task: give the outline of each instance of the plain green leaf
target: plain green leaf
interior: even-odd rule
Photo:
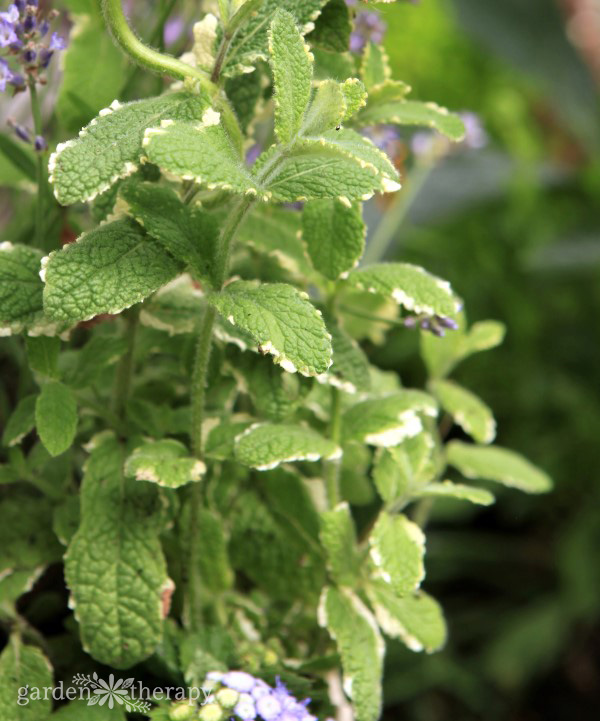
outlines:
[[[134,221],[128,219],[102,225],[81,237],[78,241],[50,254],[45,270],[44,306],[48,315],[57,320],[72,322],[83,321],[102,313],[116,314],[142,300],[174,278],[181,269],[181,265],[175,260]]]
[[[336,280],[356,266],[364,250],[366,233],[366,227],[362,218],[362,206],[357,203],[350,205],[337,199],[325,199],[307,203],[304,207],[302,215],[302,235],[314,268],[331,280]]]
[[[552,489],[552,481],[546,473],[539,469],[522,456],[510,450],[496,446],[479,446],[452,440],[446,447],[447,451],[447,462],[469,479],[479,479],[493,481],[530,493],[543,493]]]
[[[77,361],[70,374],[66,376],[67,383],[74,388],[82,388],[93,385],[107,368],[111,367],[123,356],[127,349],[127,341],[124,337],[100,335],[93,335],[77,354]]]
[[[455,422],[478,443],[487,444],[494,440],[496,433],[496,424],[492,412],[487,405],[471,392],[452,381],[438,380],[431,383],[431,390],[438,399],[442,408],[451,415]]]
[[[371,382],[368,357],[360,347],[332,318],[326,317],[326,323],[332,339],[333,357],[333,364],[325,375],[319,376],[318,380],[332,385],[348,393],[365,392],[370,390]]]
[[[58,382],[51,382],[43,385],[36,402],[35,414],[37,431],[42,443],[52,456],[59,456],[73,444],[78,424],[77,403],[73,392],[66,386]]]
[[[236,439],[235,446],[235,455],[239,462],[250,467],[263,471],[270,470],[282,464],[297,461],[317,461],[321,459],[330,460],[339,457],[341,451],[334,442],[324,437],[312,429],[303,426],[295,425],[271,424],[266,423],[251,426]]]
[[[340,504],[334,509],[321,513],[321,527],[320,538],[327,555],[329,572],[332,578],[337,584],[351,587],[355,585],[360,569],[360,559],[357,547],[356,531],[349,506],[346,502]]]
[[[217,593],[226,591],[232,587],[234,580],[234,575],[229,562],[227,547],[227,540],[224,527],[223,520],[207,509],[201,508],[198,513],[196,521],[198,528],[198,544],[199,550],[198,557],[202,582],[210,592]]]
[[[36,181],[36,165],[32,150],[31,148],[16,140],[4,133],[0,133],[0,155],[7,161],[12,172],[8,179],[0,175],[0,182],[3,184],[13,184],[5,182],[11,177],[15,184],[27,180],[34,182]]]
[[[8,242],[2,242],[0,246],[0,327],[5,334],[16,333],[38,326],[43,325],[42,304],[43,285],[39,275],[42,252],[36,249],[21,245],[14,245]]]
[[[348,7],[345,0],[330,0],[323,9],[321,15],[317,18],[314,29],[306,38],[310,43],[329,51],[342,53],[348,50],[352,28]]]
[[[397,594],[401,596],[416,591],[423,579],[425,574],[423,561],[425,550],[425,537],[421,529],[417,525],[401,514],[395,516],[382,511],[369,537],[370,555],[375,567],[375,577],[380,579],[388,585]]]
[[[494,503],[495,499],[493,495],[487,490],[462,484],[456,484],[449,481],[444,481],[440,483],[433,483],[423,488],[417,495],[424,498],[452,498],[458,500],[464,500],[479,505],[488,506]]]
[[[37,394],[32,394],[21,399],[13,411],[8,420],[4,429],[2,437],[2,444],[6,446],[13,446],[19,444],[24,437],[35,428],[35,410]]]
[[[146,443],[135,450],[127,459],[125,465],[125,474],[139,481],[147,481],[169,488],[178,488],[190,482],[199,481],[206,470],[205,464],[197,459],[190,456],[186,447],[178,441],[169,439]]]
[[[102,706],[98,704],[93,705],[89,705],[86,699],[71,702],[62,706],[44,721],[82,721],[83,718],[86,721],[126,721],[125,711],[123,706],[119,706],[117,702],[111,709],[108,704]]]
[[[30,369],[41,375],[50,378],[58,378],[58,359],[61,343],[59,337],[31,336],[27,336],[25,342],[28,362]]]
[[[290,285],[277,283],[258,285],[252,282],[238,281],[227,286],[221,293],[210,296],[209,300],[228,321],[251,335],[261,352],[273,355],[276,362],[289,372],[299,372],[305,376],[317,375],[326,371],[331,363],[331,342],[322,318],[306,297]]]
[[[44,688],[53,688],[53,673],[49,662],[38,648],[24,644],[15,637],[10,638],[0,657],[0,717],[6,721],[46,721],[53,705],[51,698],[44,699]],[[36,700],[30,698],[26,704],[18,702],[21,690],[26,687],[29,695],[40,689],[40,698]]]

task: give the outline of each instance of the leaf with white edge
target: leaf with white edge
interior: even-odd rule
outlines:
[[[361,63],[361,76],[364,83],[369,91],[374,86],[379,85],[391,79],[391,70],[388,57],[382,45],[370,41],[365,48]]]
[[[54,184],[55,194],[59,202],[64,205],[90,200],[105,191],[119,179],[132,174],[139,166],[145,129],[155,127],[165,120],[194,122],[201,118],[208,105],[207,97],[186,92],[178,92],[122,105],[115,101],[110,107],[105,109],[81,131],[78,138],[58,145],[49,162],[50,181]]]
[[[376,104],[381,104],[393,101],[402,101],[411,91],[411,87],[407,84],[401,81],[395,80],[389,80],[369,88],[368,95],[368,100],[364,103],[363,107]]]
[[[206,467],[203,462],[190,456],[186,447],[179,442],[171,439],[146,443],[134,451],[127,459],[125,463],[125,474],[130,477],[134,477],[139,481],[147,481],[169,488],[178,488],[191,482],[199,481],[206,471]]]
[[[352,204],[338,199],[324,199],[307,203],[304,207],[302,215],[302,235],[314,268],[331,280],[337,280],[356,266],[365,249],[366,227],[362,217],[362,206],[357,203]]]
[[[424,564],[425,542],[425,537],[420,527],[402,514],[392,515],[382,511],[379,516],[378,520],[369,537],[370,556],[375,568],[374,575],[387,584],[397,595],[403,595],[414,592],[420,585],[425,576]]]
[[[72,444],[76,433],[78,420],[76,399],[71,389],[59,382],[50,382],[42,386],[41,392],[36,401],[35,415],[37,431],[44,446],[52,456],[58,456],[68,449]]]
[[[24,437],[34,429],[35,425],[35,410],[37,394],[32,394],[21,399],[10,416],[7,422],[2,435],[2,444],[9,447],[19,444]]]
[[[362,108],[366,105],[367,99],[367,92],[364,84],[358,78],[349,78],[340,85],[346,104],[346,112],[343,119],[344,123],[348,121]]]
[[[269,29],[269,48],[270,62],[274,78],[275,122],[275,130],[280,142],[287,143],[298,134],[310,99],[311,92],[313,56],[298,29],[295,18],[286,10],[277,10]]]
[[[320,538],[327,555],[328,563],[328,568],[332,578],[337,584],[351,587],[355,585],[360,569],[360,556],[358,552],[355,526],[348,503],[344,502],[332,510],[323,512],[321,516],[321,523]]]
[[[301,135],[316,135],[339,126],[345,116],[347,109],[345,98],[340,84],[332,80],[326,80],[318,85],[312,102],[304,120],[301,131]]]
[[[162,245],[173,257],[189,266],[192,272],[199,278],[210,281],[214,249],[218,240],[219,232],[216,220],[202,209],[184,205],[172,189],[149,183],[141,183],[126,181],[120,189],[120,196],[126,202],[128,213],[141,225],[148,234]]]
[[[4,241],[0,245],[0,336],[21,332],[40,324],[43,320],[42,312],[43,304],[42,300],[43,286],[38,274],[43,253],[33,248]]]
[[[474,394],[454,382],[445,380],[439,380],[431,382],[431,391],[438,399],[442,408],[449,413],[457,424],[478,443],[487,444],[494,440],[496,433],[496,424],[492,412],[489,407]]]
[[[348,279],[351,284],[361,289],[393,298],[397,303],[415,314],[436,315],[444,317],[453,316],[461,306],[461,302],[454,294],[448,282],[428,273],[421,267],[403,263],[390,263],[388,264],[377,264],[351,272]]]
[[[117,669],[129,668],[154,653],[162,634],[162,611],[161,596],[167,584],[166,566],[159,539],[161,503],[157,487],[153,484],[141,483],[123,478],[124,448],[110,434],[99,440],[87,462],[81,492],[81,524],[70,544],[65,559],[65,573],[84,649],[97,661]]]
[[[373,480],[382,499],[389,505],[401,504],[420,492],[421,489],[436,478],[438,470],[434,459],[435,443],[433,438],[428,432],[423,432],[411,438],[406,439],[396,447],[384,449],[377,455],[373,472]]]
[[[438,131],[454,142],[458,142],[464,139],[465,133],[465,126],[460,116],[432,102],[422,102],[410,100],[381,102],[375,102],[370,100],[357,117],[356,122],[362,126],[382,124],[393,124],[405,126],[427,127]]]
[[[42,271],[45,276],[44,307],[49,317],[60,321],[75,322],[86,320],[103,313],[115,314],[141,301],[174,278],[181,271],[181,264],[174,259],[134,221],[126,219],[102,225],[81,237],[78,241],[50,254]]]
[[[385,447],[396,446],[405,439],[418,435],[423,429],[423,423],[420,416],[436,417],[438,412],[437,404],[433,398],[424,392],[415,390],[403,390],[383,397],[361,402],[349,408],[343,415],[343,432],[346,441],[354,440],[361,441],[370,445]]]
[[[381,685],[385,647],[375,620],[371,612],[356,595],[347,589],[341,590],[331,587],[325,587],[320,600],[318,618],[320,626],[326,628],[335,641],[341,657],[343,672],[343,688],[352,701],[357,721],[376,721],[380,718],[382,699]]]
[[[326,324],[332,338],[333,362],[327,373],[317,376],[318,382],[329,384],[348,393],[367,392],[371,387],[371,382],[368,358],[356,341],[352,338],[331,318],[327,317]]]
[[[45,696],[44,689],[53,688],[53,675],[50,663],[38,648],[24,644],[15,636],[10,638],[0,657],[0,718],[10,721],[46,721],[50,716],[52,705],[52,699]],[[38,698],[31,695],[38,691]]]
[[[307,376],[318,375],[325,372],[331,364],[331,341],[321,315],[310,302],[307,295],[299,292],[292,286],[280,283],[258,285],[252,282],[239,281],[226,286],[222,292],[209,297],[209,302],[231,323],[251,335],[262,353],[270,353],[278,364],[288,372],[297,372]]]
[[[487,506],[492,505],[495,501],[493,494],[486,490],[463,484],[456,484],[449,481],[442,481],[444,482],[431,484],[422,489],[417,495],[423,498],[449,498],[467,501],[479,505]]]
[[[184,274],[162,288],[143,304],[140,316],[140,322],[145,326],[166,332],[170,335],[188,334],[196,332],[205,305],[204,295],[194,284],[189,275]]]
[[[348,6],[344,0],[329,0],[315,23],[315,28],[306,38],[311,44],[332,52],[342,53],[348,50],[352,28]]]
[[[492,481],[530,493],[543,493],[552,489],[552,479],[544,472],[535,466],[522,456],[510,450],[496,446],[479,446],[456,441],[452,441],[446,446],[448,463],[459,471],[467,478]]]
[[[391,638],[400,639],[411,651],[432,653],[442,648],[445,644],[447,637],[447,629],[442,609],[438,602],[423,591],[401,597],[395,594],[389,587],[382,583],[374,583],[368,589],[368,594],[378,623],[383,632]]]
[[[237,460],[243,464],[261,471],[271,470],[284,463],[299,461],[333,460],[341,455],[341,450],[335,443],[309,428],[295,425],[260,424],[251,426],[236,439],[235,452]]]

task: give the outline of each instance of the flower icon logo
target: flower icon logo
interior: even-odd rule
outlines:
[[[102,679],[95,672],[91,675],[76,674],[73,678],[73,682],[77,685],[89,688],[91,692],[88,698],[88,705],[106,706],[111,710],[117,705],[125,706],[126,711],[148,712],[151,707],[149,703],[136,698],[132,695],[131,690],[134,682],[133,678],[116,680],[113,673],[109,675],[108,682]]]

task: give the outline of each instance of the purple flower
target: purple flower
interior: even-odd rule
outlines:
[[[466,147],[473,149],[480,149],[486,146],[488,142],[488,136],[484,128],[478,115],[470,111],[466,111],[459,114],[464,123],[466,132],[464,141],[463,142]]]
[[[7,12],[0,13],[0,19],[10,24],[16,23],[19,19],[19,10],[15,4],[11,4],[9,7]]]
[[[256,706],[259,713],[265,721],[277,721],[283,709],[282,704],[276,696],[272,694],[268,694],[258,699]]]
[[[28,14],[25,19],[23,23],[23,28],[26,33],[31,33],[36,28],[37,22],[35,15]]]
[[[62,50],[66,48],[66,41],[60,36],[55,32],[51,35],[51,40],[49,46],[49,51]]]
[[[178,40],[185,28],[185,23],[184,18],[180,15],[175,15],[166,22],[163,35],[165,46],[170,46]]]
[[[253,721],[256,717],[257,713],[253,698],[248,693],[242,693],[238,702],[234,708],[234,712],[243,721]]]
[[[8,66],[8,64],[4,59],[0,58],[0,92],[4,92],[6,88],[6,83],[10,78],[12,74]]]
[[[365,128],[361,131],[366,137],[370,138],[377,147],[389,155],[393,155],[396,149],[400,136],[398,129],[392,125],[378,125]]]
[[[8,20],[3,17],[0,20],[0,47],[6,47],[13,44],[18,42],[18,37],[15,32],[13,24]],[[2,15],[6,15],[5,13]]]
[[[41,152],[45,151],[48,147],[47,143],[43,137],[38,135],[35,139],[34,146],[36,151]]]
[[[386,23],[383,21],[378,13],[373,11],[365,11],[359,13],[356,17],[354,29],[351,35],[350,42],[350,51],[357,53],[362,52],[367,44],[371,42],[378,44],[382,43],[387,27]]]
[[[250,692],[253,688],[256,682],[255,678],[251,675],[245,672],[239,671],[232,671],[225,674],[222,679],[222,684],[239,692]]]

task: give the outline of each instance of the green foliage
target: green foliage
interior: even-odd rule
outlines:
[[[52,703],[50,699],[43,699],[43,690],[41,699],[25,705],[18,703],[20,690],[26,686],[41,689],[52,686],[52,670],[48,661],[39,649],[21,643],[19,639],[15,637],[4,649],[0,658],[0,677],[2,681],[0,688],[0,711],[4,718],[11,719],[15,721],[43,721],[48,717]]]
[[[35,412],[36,427],[41,440],[48,451],[52,456],[60,455],[72,445],[76,433],[78,420],[77,415],[77,403],[72,391],[66,386],[59,382],[50,382],[42,386],[41,392],[36,401]]]

